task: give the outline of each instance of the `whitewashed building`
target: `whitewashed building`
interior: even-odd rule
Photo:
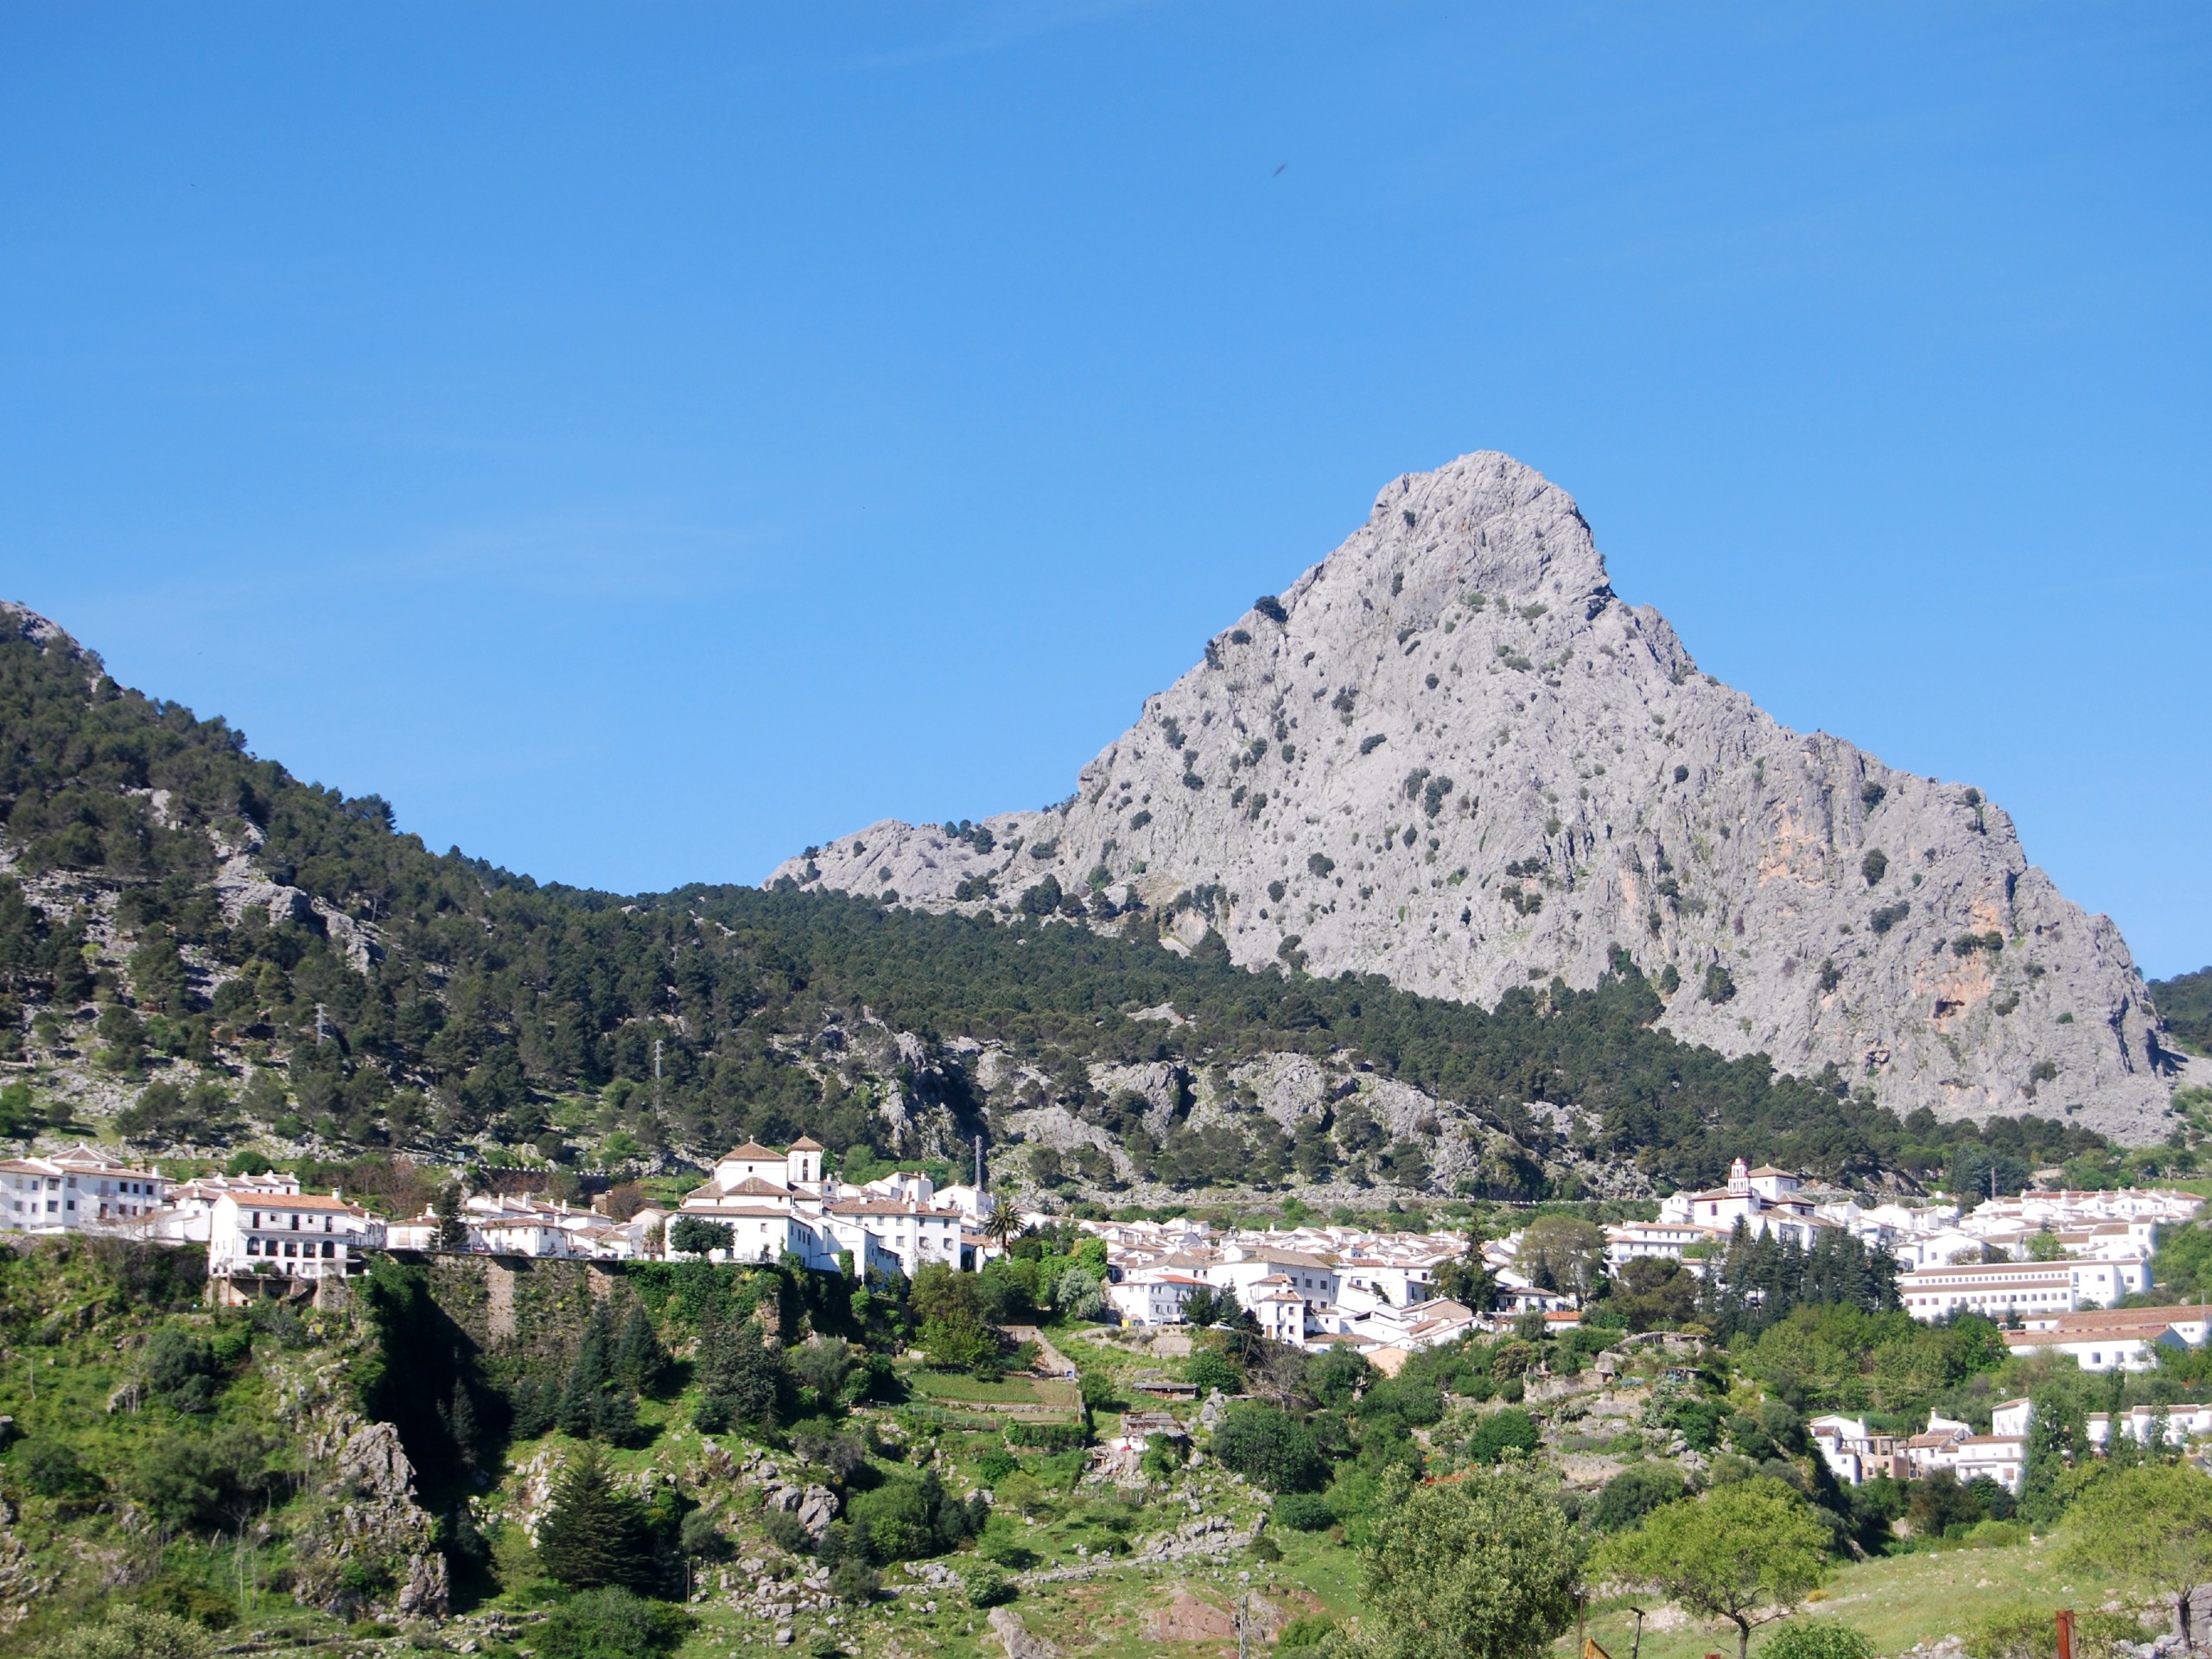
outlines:
[[[363,1253],[384,1246],[382,1224],[339,1196],[298,1193],[254,1197],[226,1192],[217,1199],[211,1217],[208,1268],[210,1278],[230,1279],[257,1275],[297,1280],[344,1277],[356,1270]]]
[[[2212,1307],[2199,1306],[2085,1311],[2053,1318],[2024,1319],[2026,1329],[2005,1332],[2007,1351],[2017,1356],[2050,1352],[2072,1357],[2083,1371],[2143,1370],[2155,1366],[2158,1349],[2178,1350],[2202,1346],[2212,1326]]]
[[[136,1168],[84,1142],[58,1154],[0,1160],[0,1230],[35,1232],[113,1230],[138,1225],[166,1205],[167,1180],[156,1170]]]
[[[1152,1326],[1182,1323],[1190,1297],[1201,1288],[1210,1288],[1203,1280],[1192,1274],[1163,1268],[1138,1269],[1106,1286],[1104,1294],[1126,1325]]]

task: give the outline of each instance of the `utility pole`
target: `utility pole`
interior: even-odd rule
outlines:
[[[318,1047],[327,1039],[326,1013],[325,1005],[319,1001],[315,1006],[315,1027],[316,1041]]]
[[[663,1039],[657,1037],[654,1041],[653,1056],[655,1088],[654,1092],[654,1109],[658,1116],[662,1110],[663,1084]]]
[[[982,1137],[979,1134],[974,1137],[976,1177],[975,1183],[979,1197],[984,1189],[985,1182],[985,1169]]]

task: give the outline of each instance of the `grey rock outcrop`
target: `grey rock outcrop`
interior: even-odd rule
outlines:
[[[1049,1640],[1033,1635],[1013,1610],[1004,1607],[995,1607],[987,1615],[987,1624],[1003,1646],[1007,1659],[1059,1659],[1061,1649]]]
[[[780,866],[772,877],[938,909],[1008,908],[1049,876],[1065,893],[1166,915],[1183,946],[1217,929],[1239,963],[1380,973],[1409,990],[1491,1005],[1510,988],[1554,976],[1589,987],[1620,948],[1667,994],[1667,1028],[1731,1055],[1764,1052],[1782,1071],[1811,1074],[1831,1064],[1901,1114],[1924,1106],[1943,1119],[2026,1112],[2066,1116],[2131,1141],[2159,1138],[2171,1089],[2145,985],[2114,924],[2085,913],[2025,858],[2010,817],[1972,787],[1895,771],[1838,737],[1794,733],[1698,668],[1661,614],[1620,601],[1573,500],[1527,467],[1487,452],[1394,481],[1344,545],[1207,645],[1204,662],[1146,703],[1138,723],[1082,770],[1076,795],[1055,810],[1003,814],[965,832],[885,821]]]
[[[450,1590],[446,1557],[436,1543],[434,1519],[414,1502],[414,1471],[391,1423],[368,1422],[342,1408],[331,1406],[316,1419],[307,1440],[309,1464],[321,1472],[314,1510],[295,1540],[301,1598],[337,1616],[352,1617],[363,1604],[381,1603],[401,1617],[441,1617],[448,1611]],[[381,1569],[364,1581],[357,1570],[364,1566]]]

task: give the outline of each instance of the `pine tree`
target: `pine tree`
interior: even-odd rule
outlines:
[[[448,1400],[439,1407],[439,1416],[463,1466],[473,1471],[477,1465],[480,1449],[480,1427],[471,1393],[465,1382],[456,1381]]]
[[[642,1302],[633,1299],[620,1336],[613,1347],[611,1363],[613,1376],[627,1389],[640,1395],[651,1395],[659,1388],[665,1376],[669,1359]]]
[[[571,1461],[554,1494],[552,1505],[541,1529],[537,1553],[547,1573],[564,1585],[582,1589],[616,1586],[639,1591],[652,1588],[658,1573],[645,1513],[639,1501],[617,1489],[597,1448],[585,1446]]]
[[[590,1438],[601,1393],[610,1382],[609,1351],[612,1338],[611,1320],[603,1304],[592,1314],[565,1382],[556,1412],[556,1425],[565,1433],[580,1439]]]
[[[695,1420],[702,1431],[715,1433],[733,1425],[766,1425],[774,1422],[785,1388],[785,1376],[779,1357],[766,1348],[757,1325],[748,1319],[733,1324],[711,1314],[699,1344],[698,1372],[702,1398]]]

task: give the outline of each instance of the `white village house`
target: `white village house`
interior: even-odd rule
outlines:
[[[164,1207],[168,1184],[157,1171],[133,1167],[82,1141],[75,1147],[57,1154],[0,1160],[0,1230],[40,1232],[109,1230],[139,1222]]]
[[[216,1200],[210,1218],[208,1269],[210,1279],[237,1294],[238,1281],[267,1278],[302,1281],[344,1278],[359,1270],[364,1252],[385,1246],[383,1224],[336,1194],[249,1195],[226,1192]]]

